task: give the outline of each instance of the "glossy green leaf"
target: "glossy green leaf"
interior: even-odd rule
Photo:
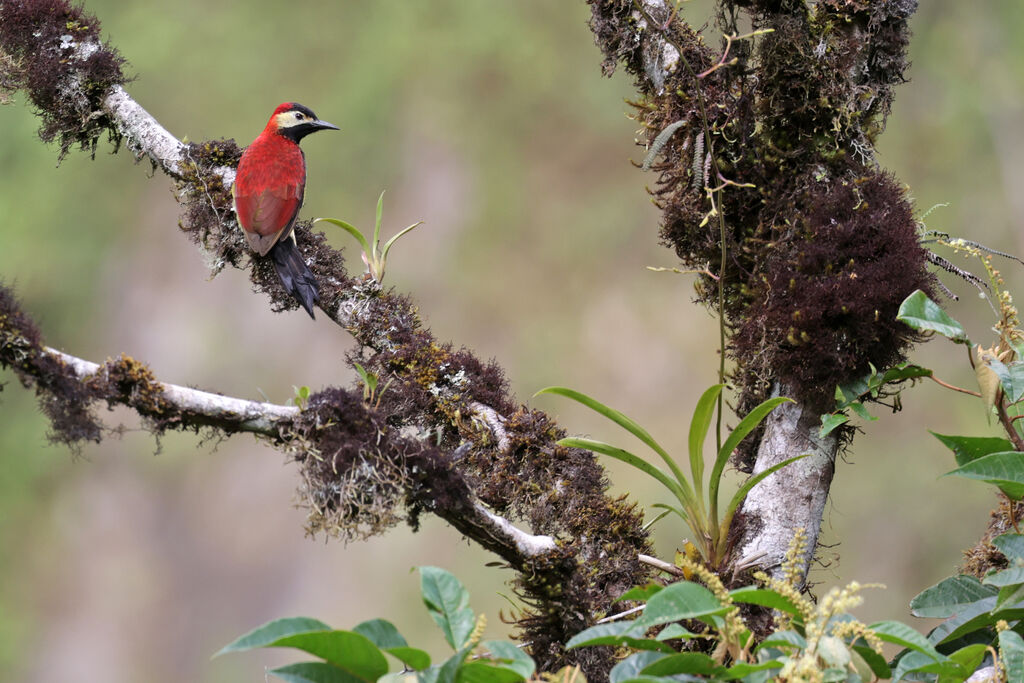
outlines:
[[[875,622],[869,627],[881,641],[890,643],[919,652],[936,661],[945,659],[923,635],[911,627],[896,621]]]
[[[765,662],[759,663],[738,662],[729,667],[727,671],[718,675],[719,680],[736,680],[744,678],[758,672],[768,671],[784,667],[783,663],[775,660],[770,660]]]
[[[656,640],[661,641],[665,641],[675,639],[689,639],[699,636],[677,623],[670,623],[663,628],[656,636]]]
[[[953,451],[957,464],[961,466],[979,458],[993,453],[1013,450],[1013,444],[1006,439],[995,437],[973,437],[946,435],[930,432],[945,445]]]
[[[961,324],[950,317],[938,304],[933,301],[921,290],[917,290],[903,301],[896,318],[914,329],[923,332],[934,332],[950,339],[957,343],[970,344],[965,331]]]
[[[650,599],[642,617],[636,620],[636,624],[646,627],[688,619],[700,618],[728,611],[708,589],[696,583],[688,581],[680,581],[665,588]]]
[[[629,621],[620,621],[593,626],[573,636],[566,644],[566,649],[601,645],[616,646],[624,646],[639,650],[659,651],[669,653],[676,651],[665,643],[644,637],[646,629],[635,622]]]
[[[1014,558],[1020,558],[1024,559],[1024,534],[1010,533],[1006,533],[992,539],[991,542],[998,550],[1012,560]]]
[[[985,586],[976,578],[972,576],[960,575],[947,578],[937,584],[926,589],[912,599],[910,604],[911,612],[914,616],[924,618],[947,618],[980,600],[994,596],[997,592],[994,588]]]
[[[658,660],[667,656],[666,654],[658,652],[639,652],[628,657],[614,666],[609,675],[609,683],[624,683],[631,680],[636,680],[642,669],[648,666]]]
[[[959,575],[946,578],[937,584],[926,589],[913,598],[910,603],[911,612],[914,616],[924,618],[948,618],[965,607],[982,599],[992,597],[996,593],[995,589],[985,586],[974,576]]]
[[[999,589],[996,604],[992,611],[998,616],[1002,616],[1001,611],[1009,609],[1019,609],[1024,599],[1024,584],[1010,584]]]
[[[1011,404],[1020,401],[1024,394],[1024,363],[1019,361],[1011,363],[1007,365],[995,359],[991,359],[987,361],[988,366],[994,371],[999,380],[1005,395]]]
[[[960,670],[958,673],[968,676],[976,670],[984,659],[987,653],[986,645],[981,643],[976,643],[961,648],[958,650],[949,654],[949,659],[957,664]],[[940,677],[937,683],[959,683],[964,679],[955,675]]]
[[[1024,567],[1015,566],[987,575],[982,581],[982,583],[989,586],[1003,587],[1015,585],[1024,584]]]
[[[998,486],[1001,491],[1013,500],[1020,500],[1024,495],[1024,453],[1013,451],[992,453],[973,460],[946,474],[961,476],[981,481]]]
[[[373,619],[361,623],[351,630],[364,636],[381,649],[393,647],[403,647],[408,645],[406,640],[392,623],[383,619]]]
[[[924,653],[916,651],[911,651],[906,653],[897,661],[892,673],[893,682],[902,680],[910,673],[947,675],[956,675],[960,673],[960,668],[957,663],[942,656],[934,658]]]
[[[649,664],[639,672],[644,675],[659,676],[673,676],[684,674],[705,676],[716,675],[724,672],[725,668],[719,664],[707,654],[694,652],[687,652],[667,656]]]
[[[242,651],[271,646],[280,639],[303,633],[332,630],[330,626],[318,620],[305,617],[293,617],[274,620],[255,629],[237,639],[217,652],[214,657],[231,652]]]
[[[868,666],[875,677],[883,680],[891,677],[891,670],[885,657],[879,654],[871,647],[866,642],[863,638],[859,638],[851,644],[851,649],[859,655]]]
[[[380,649],[364,636],[355,632],[334,630],[298,634],[279,639],[270,645],[276,647],[289,647],[299,649],[320,658],[360,680],[373,681],[388,672],[387,661]]]
[[[821,416],[821,425],[819,429],[819,438],[823,438],[840,426],[850,421],[850,416],[843,413],[828,413]]]
[[[702,494],[704,463],[704,443],[714,415],[717,402],[725,384],[716,384],[707,389],[698,400],[691,420],[688,441],[689,456],[694,487],[699,498]]]
[[[1009,681],[1024,681],[1024,639],[1017,633],[1011,630],[1006,630],[999,633],[999,649],[1002,663]]]
[[[878,417],[871,414],[862,402],[856,401],[849,405],[849,409],[858,415],[862,419],[868,421],[877,421]]]
[[[537,668],[532,658],[512,642],[492,640],[494,641],[485,641],[479,645],[490,657],[490,665],[495,669],[500,669],[518,674],[520,680],[529,679]]]
[[[994,624],[997,618],[992,615],[992,611],[996,605],[997,597],[993,595],[965,606],[955,614],[939,625],[929,634],[929,641],[937,645],[957,640],[965,635]]]
[[[431,666],[431,657],[426,651],[416,648],[405,646],[394,646],[396,647],[382,648],[383,651],[391,655],[403,663],[407,668],[419,671],[427,669]]]
[[[456,650],[462,649],[475,626],[475,618],[469,606],[469,595],[460,581],[448,571],[435,567],[425,566],[419,568],[421,575],[421,591],[423,600],[432,618],[441,628],[448,643]]]
[[[773,590],[749,586],[730,591],[733,602],[758,605],[781,611],[793,615],[799,615],[800,611],[790,599]]]
[[[359,683],[368,680],[355,677],[343,670],[324,662],[300,662],[272,669],[269,673],[289,683]]]
[[[630,589],[617,599],[616,602],[626,600],[646,602],[657,593],[663,590],[663,586],[655,582],[651,582],[643,586],[637,586]]]
[[[757,647],[758,650],[769,648],[788,650],[793,649],[803,650],[808,646],[804,637],[795,631],[788,630],[786,631],[779,631],[769,634]]]

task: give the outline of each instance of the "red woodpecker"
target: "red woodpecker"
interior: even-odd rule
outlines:
[[[296,103],[284,103],[277,107],[263,131],[245,150],[238,165],[236,178],[232,189],[237,219],[252,249],[261,256],[270,255],[284,287],[313,318],[313,305],[319,301],[319,287],[297,247],[293,227],[303,200],[306,175],[305,157],[298,143],[306,135],[320,130],[331,129],[338,130],[336,126],[321,120],[308,108]]]

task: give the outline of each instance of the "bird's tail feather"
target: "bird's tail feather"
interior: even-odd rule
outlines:
[[[270,252],[276,270],[284,287],[303,307],[314,320],[313,305],[319,302],[319,288],[314,276],[306,264],[297,246],[293,236],[277,241]]]

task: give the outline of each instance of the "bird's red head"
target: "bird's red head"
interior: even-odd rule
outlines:
[[[283,136],[297,143],[307,135],[320,130],[337,130],[338,127],[325,121],[320,120],[312,110],[298,103],[291,102],[281,104],[276,108],[267,125],[267,129]]]

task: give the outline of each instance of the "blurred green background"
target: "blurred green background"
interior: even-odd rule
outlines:
[[[690,278],[648,272],[645,265],[675,265],[672,254],[657,244],[657,216],[643,188],[654,180],[628,164],[641,158],[624,100],[634,92],[626,77],[602,78],[583,0],[481,0],[170,3],[89,0],[108,37],[130,62],[131,94],[178,137],[253,139],[279,101],[298,100],[343,129],[306,140],[309,174],[304,215],[338,216],[363,227],[371,224],[376,195],[386,188],[385,226],[393,230],[422,218],[427,224],[399,242],[389,261],[389,283],[413,295],[436,334],[502,363],[519,398],[556,414],[568,429],[631,446],[620,434],[562,399],[529,397],[540,387],[557,383],[581,389],[632,415],[673,451],[683,453],[687,418],[699,393],[716,378],[716,320],[692,303]],[[382,538],[350,545],[303,537],[303,512],[293,506],[297,469],[249,436],[218,443],[187,435],[167,435],[158,448],[130,414],[116,409],[106,418],[129,429],[75,458],[48,443],[33,398],[7,373],[0,414],[0,678],[6,681],[253,681],[292,655],[269,651],[209,659],[222,644],[273,617],[310,614],[343,629],[376,615],[392,619],[412,642],[442,654],[441,641],[419,603],[414,564],[439,564],[460,575],[489,619],[488,637],[507,633],[498,615],[511,609],[503,570],[482,568],[488,557],[434,519],[417,535],[402,527]],[[274,316],[237,270],[210,280],[201,258],[177,229],[178,210],[167,180],[102,144],[94,162],[77,152],[55,169],[56,151],[38,143],[34,118],[21,97],[0,111],[0,213],[3,217],[0,277],[14,285],[51,345],[95,361],[124,352],[146,361],[166,381],[284,403],[295,385],[323,386],[353,381],[341,360],[351,341],[333,325],[298,312]],[[929,226],[1024,254],[1024,96],[1024,6],[1014,0],[980,3],[928,0],[914,19],[912,82],[900,88],[879,159],[911,187],[919,209],[949,202],[929,217]],[[859,612],[865,619],[906,618],[910,596],[949,573],[984,528],[995,496],[986,486],[941,477],[953,459],[926,431],[993,433],[976,401],[927,384],[906,393],[903,412],[868,425],[838,467],[824,529],[818,590],[853,579],[886,583]],[[968,386],[974,381],[961,351],[935,340],[913,355],[947,380]],[[950,309],[982,341],[993,320],[971,289],[951,283],[965,297]],[[655,485],[618,465],[608,467],[615,487],[647,505],[664,499]],[[656,549],[669,558],[685,531],[668,521],[657,527]],[[1009,281],[1024,298],[1022,268],[1006,264]],[[694,1],[687,11],[702,25],[707,4]],[[350,246],[340,230],[331,240]]]

